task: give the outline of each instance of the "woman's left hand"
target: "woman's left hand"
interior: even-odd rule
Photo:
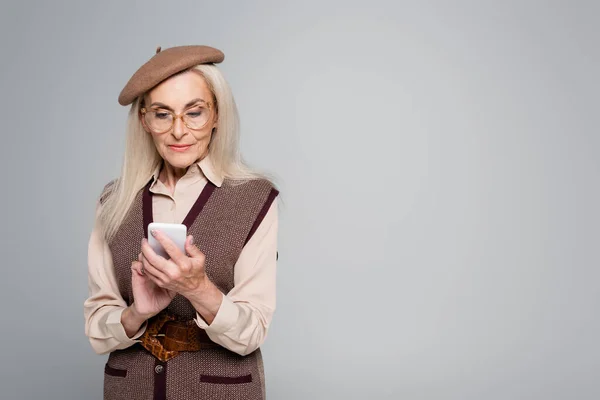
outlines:
[[[186,238],[185,247],[187,255],[183,253],[171,239],[165,234],[159,230],[155,230],[153,234],[157,241],[162,245],[166,252],[171,258],[168,260],[156,254],[148,243],[147,239],[143,238],[141,247],[142,251],[142,260],[144,271],[153,282],[160,287],[174,291],[186,297],[194,294],[206,287],[208,283],[208,279],[205,273],[205,256],[193,243],[193,238],[191,235]]]

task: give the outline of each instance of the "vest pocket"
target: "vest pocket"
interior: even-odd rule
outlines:
[[[201,382],[219,384],[237,384],[248,383],[252,382],[252,375],[250,374],[245,375],[236,377],[231,377],[210,375],[201,374],[200,377]]]
[[[121,377],[126,377],[127,373],[127,370],[123,369],[119,369],[111,367],[107,364],[105,364],[105,374],[110,376]]]

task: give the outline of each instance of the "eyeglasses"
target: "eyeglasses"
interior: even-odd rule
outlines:
[[[184,124],[190,129],[195,130],[199,130],[206,126],[209,121],[212,114],[212,103],[208,102],[202,102],[186,109],[183,113],[177,114],[170,110],[158,108],[154,108],[146,109],[145,107],[141,108],[140,112],[149,128],[154,132],[158,134],[165,133],[173,128],[176,119],[181,118]]]

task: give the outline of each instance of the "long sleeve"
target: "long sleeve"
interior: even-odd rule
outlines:
[[[147,325],[146,321],[139,330],[132,338],[128,337],[121,322],[121,315],[127,306],[119,291],[113,265],[112,255],[108,245],[100,231],[98,224],[99,203],[96,209],[96,219],[88,244],[88,284],[89,296],[84,303],[85,333],[89,340],[94,351],[99,354],[105,354],[114,350],[127,348],[136,343],[138,338],[143,334]]]
[[[245,355],[252,353],[264,342],[275,310],[276,296],[276,268],[278,217],[277,201],[274,201],[265,216],[255,233],[244,247],[234,267],[234,288],[228,293],[223,295],[222,303],[212,323],[208,325],[198,313],[195,321],[207,334],[213,341],[238,354]]]

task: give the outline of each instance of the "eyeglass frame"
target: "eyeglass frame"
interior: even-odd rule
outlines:
[[[154,110],[163,110],[171,115],[173,117],[171,126],[167,129],[163,131],[156,131],[151,128],[148,124],[145,118],[146,113],[153,109],[146,109],[146,107],[142,107],[140,110],[140,114],[142,118],[143,123],[148,127],[148,129],[157,134],[163,134],[169,131],[174,128],[176,120],[180,118],[185,126],[189,129],[197,131],[202,129],[210,122],[210,116],[207,120],[200,128],[193,128],[189,126],[186,122],[183,117],[187,111],[197,106],[197,104],[193,104],[195,105],[190,106],[185,109],[180,113],[175,113],[174,111],[163,108],[157,108]],[[211,111],[212,116],[213,107],[212,109],[213,103],[211,102],[207,102],[202,100],[201,102],[205,104],[209,111]]]

